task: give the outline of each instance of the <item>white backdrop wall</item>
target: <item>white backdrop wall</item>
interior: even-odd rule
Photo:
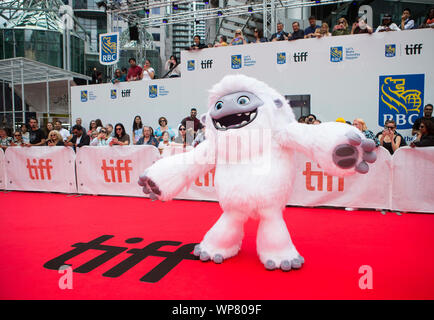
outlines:
[[[122,122],[130,135],[134,115],[140,115],[144,123],[154,127],[158,126],[157,120],[161,116],[168,118],[169,125],[175,128],[182,118],[189,115],[190,108],[196,107],[199,114],[206,112],[208,90],[226,74],[240,73],[255,77],[267,83],[284,95],[310,95],[311,112],[323,121],[334,121],[338,116],[350,121],[357,117],[363,118],[370,129],[375,133],[381,130],[385,114],[391,114],[398,122],[398,130],[402,135],[410,136],[411,121],[423,114],[423,105],[434,102],[434,58],[434,29],[424,29],[401,32],[393,32],[331,37],[319,39],[309,39],[213,48],[193,52],[187,51],[182,52],[181,61],[182,77],[178,79],[165,79],[115,84],[107,84],[72,87],[72,118],[81,117],[86,127],[92,119],[100,118],[105,123]],[[381,90],[381,85],[385,85],[390,97],[385,97]],[[381,101],[381,97],[389,102],[390,106]],[[337,46],[339,55],[332,54]],[[116,90],[116,95],[111,96],[112,90]]]

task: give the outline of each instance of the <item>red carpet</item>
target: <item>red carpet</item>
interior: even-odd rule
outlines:
[[[96,196],[69,196],[62,194],[12,192],[0,194],[0,299],[264,299],[434,299],[434,231],[434,214],[404,214],[400,216],[390,212],[385,215],[374,211],[361,211],[347,212],[343,210],[300,208],[286,208],[285,218],[295,244],[306,261],[302,269],[285,273],[281,271],[266,271],[257,257],[255,246],[257,221],[248,221],[245,227],[245,237],[240,254],[220,265],[185,259],[172,268],[165,258],[178,249],[178,257],[191,257],[188,252],[182,253],[181,246],[198,242],[219,217],[221,210],[217,203],[187,201],[155,202],[140,198]],[[111,236],[100,246],[108,250],[88,250],[66,261],[76,271],[72,273],[73,289],[59,289],[59,279],[65,275],[48,268],[56,265],[56,258],[80,246],[71,247],[78,243],[87,243],[104,235]],[[359,289],[359,268],[364,265],[372,267],[373,289]],[[170,253],[161,253],[151,256],[156,249]],[[152,244],[155,249],[138,250]],[[168,243],[154,243],[158,241],[172,241]],[[184,250],[191,251],[187,245]]]

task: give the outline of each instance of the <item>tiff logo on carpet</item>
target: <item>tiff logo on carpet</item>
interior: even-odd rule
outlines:
[[[312,167],[312,162],[306,162],[306,169],[302,172],[305,177],[306,175],[306,189],[309,191],[323,191],[324,183],[324,175],[326,178],[326,190],[329,192],[333,191],[333,176],[322,172],[323,171],[313,171],[311,167]],[[338,177],[338,192],[344,192],[344,177]],[[312,185],[312,177],[317,177],[317,186]]]
[[[52,176],[51,173],[51,169],[54,169],[51,165],[52,160],[50,159],[32,159],[32,162],[30,159],[26,159],[27,163],[27,167],[29,174],[30,179],[35,180],[45,180],[45,176],[47,180],[51,180]]]
[[[182,242],[172,241],[159,241],[153,242],[141,248],[135,248],[128,250],[128,247],[108,245],[103,243],[115,236],[112,235],[104,235],[85,243],[80,242],[72,245],[73,249],[45,263],[44,268],[52,270],[59,270],[71,265],[66,262],[82,254],[91,250],[102,251],[101,254],[87,262],[73,269],[73,272],[80,273],[87,273],[97,268],[122,253],[129,254],[126,258],[115,266],[101,275],[107,277],[115,278],[120,276],[135,266],[148,257],[163,257],[164,259],[156,266],[142,277],[140,281],[152,283],[158,282],[183,260],[196,260],[200,259],[191,253],[197,243],[192,243],[181,246]],[[144,240],[141,238],[130,238],[124,241],[128,244],[135,244]],[[173,251],[163,251],[159,249],[165,246],[179,247]]]
[[[109,183],[113,182],[114,183],[123,183],[123,178],[122,172],[124,172],[125,179],[124,179],[126,183],[130,183],[130,171],[134,170],[131,166],[132,160],[116,160],[116,167],[114,164],[114,160],[109,160],[109,164],[108,166],[106,160],[102,160],[102,164],[101,168],[103,172],[105,182]]]

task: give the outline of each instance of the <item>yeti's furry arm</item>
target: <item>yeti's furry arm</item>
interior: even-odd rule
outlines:
[[[308,157],[318,163],[324,171],[332,175],[342,176],[354,174],[355,172],[364,173],[368,172],[368,163],[373,163],[376,159],[375,144],[372,140],[366,139],[364,135],[356,128],[346,124],[337,122],[327,122],[316,125],[303,124],[296,122],[291,122],[276,133],[276,138],[279,144],[285,148],[290,148],[303,153]]]
[[[215,166],[215,158],[214,151],[211,147],[210,141],[205,140],[191,151],[163,158],[159,160],[149,167],[145,171],[139,178],[138,184],[143,187],[143,192],[150,195],[150,199],[158,199],[164,201],[170,200],[183,190],[185,187],[190,185],[196,178],[214,168]]]

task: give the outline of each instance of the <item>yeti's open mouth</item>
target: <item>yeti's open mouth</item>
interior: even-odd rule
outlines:
[[[237,129],[245,126],[251,122],[256,118],[257,114],[257,108],[252,111],[246,112],[228,115],[223,117],[219,119],[212,119],[215,128],[218,130]]]

